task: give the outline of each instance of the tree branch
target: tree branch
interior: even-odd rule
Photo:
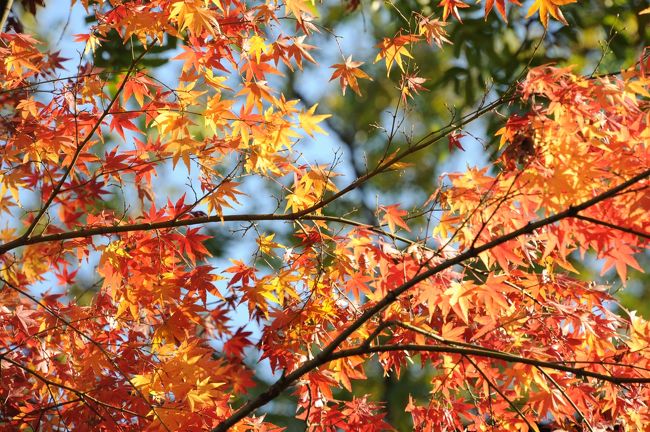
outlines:
[[[158,419],[166,431],[171,431],[164,422],[155,408],[147,399],[140,389],[135,385],[127,373],[123,372],[115,360],[104,348],[101,344],[78,328],[72,322],[32,295],[16,286],[7,280],[0,276],[0,279],[6,286],[32,301],[58,320],[62,321],[68,327],[83,339],[87,341],[96,347],[113,367],[126,381],[133,389],[134,392],[148,405],[150,409]],[[35,372],[31,371],[30,373],[45,383],[50,385],[50,381],[42,377]],[[19,366],[29,372],[29,369],[21,366],[16,362],[10,362]],[[69,390],[70,388],[66,386],[57,385],[60,387]],[[75,393],[79,396],[86,395],[80,392]],[[1,358],[8,361],[8,358],[0,355]],[[100,402],[94,399],[93,400],[99,403]]]
[[[542,227],[549,225],[566,218],[573,217],[585,209],[615,196],[620,192],[650,176],[650,168],[620,184],[584,202],[548,217],[532,222],[521,228],[486,243],[467,250],[425,271],[387,294],[384,298],[368,309],[346,328],[312,359],[304,363],[292,372],[283,376],[257,397],[250,400],[229,417],[211,431],[214,432],[224,432],[261,406],[272,400],[304,374],[334,359],[371,352],[379,352],[377,347],[347,350],[335,353],[335,351],[344,341],[373,316],[396,300],[398,296],[419,283],[440,272],[475,257],[484,252],[522,235],[529,234]],[[505,360],[549,367],[583,376],[596,378],[620,384],[629,382],[642,383],[650,383],[650,378],[635,378],[613,377],[558,364],[540,362],[536,360],[521,358],[507,354],[496,354],[492,352],[459,347],[436,346],[426,348],[439,351],[464,353],[469,355],[498,356]],[[409,350],[404,346],[392,346],[386,350]],[[420,345],[408,345],[413,350]]]
[[[630,228],[624,227],[600,220],[588,216],[580,215],[576,215],[574,218],[585,221],[595,224],[600,225],[616,230],[635,235],[639,237],[644,238],[650,241],[650,233],[643,232]]]
[[[301,215],[297,213],[281,214],[244,214],[236,215],[192,217],[181,219],[172,219],[160,222],[95,227],[60,233],[35,236],[24,240],[20,238],[6,243],[0,246],[0,255],[16,248],[28,245],[49,242],[55,242],[79,238],[85,238],[100,235],[108,235],[134,231],[155,230],[174,228],[212,223],[233,222],[272,221],[287,221],[304,220],[336,222],[341,224],[359,227],[364,227],[373,232],[407,243],[415,242],[405,238],[385,231],[378,227],[349,219],[334,216],[320,215]]]
[[[520,408],[516,406],[512,400],[506,396],[504,392],[498,387],[496,383],[493,383],[482,369],[478,365],[474,360],[467,356],[463,356],[475,369],[478,372],[488,385],[491,388],[497,392],[501,397],[517,414],[526,424],[528,427],[528,429],[534,431],[535,428],[525,415]]]
[[[42,217],[48,209],[61,190],[65,182],[72,171],[81,153],[86,145],[101,126],[103,121],[110,113],[111,109],[119,97],[127,83],[130,75],[133,71],[138,63],[148,51],[146,48],[138,57],[133,60],[122,81],[117,89],[115,94],[111,99],[106,107],[84,139],[78,144],[74,154],[69,165],[65,170],[62,176],[53,189],[48,198],[39,211],[23,235],[18,239],[28,239]],[[0,247],[0,254],[4,252]]]
[[[504,96],[466,116],[458,122],[450,124],[436,131],[429,134],[415,145],[397,154],[381,163],[374,169],[358,178],[336,193],[306,209],[297,212],[286,214],[278,214],[270,213],[264,214],[220,215],[179,220],[171,220],[154,223],[147,223],[113,226],[106,226],[54,234],[30,237],[23,235],[0,246],[0,255],[13,249],[27,245],[53,241],[59,241],[68,239],[90,237],[95,235],[110,234],[133,231],[161,229],[218,222],[233,222],[310,220],[316,220],[311,214],[360,186],[370,179],[386,171],[390,170],[391,166],[412,154],[434,144],[445,137],[453,131],[481,117],[486,113],[512,100],[512,96]],[[40,217],[45,212],[41,209],[39,213]],[[49,203],[42,207],[46,209]]]
[[[569,366],[562,363],[534,359],[499,351],[444,345],[397,344],[395,345],[383,345],[368,347],[363,346],[334,352],[328,359],[321,362],[316,367],[334,360],[374,353],[405,351],[455,354],[495,359],[511,363],[518,363],[570,373],[582,378],[592,378],[618,385],[625,384],[650,384],[650,377],[640,377],[618,376],[603,374],[578,367]]]

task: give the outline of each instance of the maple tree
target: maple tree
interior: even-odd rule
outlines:
[[[629,268],[639,270],[649,242],[650,52],[641,48],[623,70],[585,75],[571,65],[522,65],[519,78],[497,92],[489,92],[442,127],[407,136],[409,114],[427,94],[430,77],[419,74],[423,47],[444,50],[457,43],[447,27],[471,13],[470,3],[442,0],[433,12],[385,7],[404,18],[398,31],[381,35],[368,62],[339,45],[339,59],[324,67],[328,77],[348,98],[363,97],[366,84],[390,79],[396,105],[387,122],[377,118],[376,128],[386,131],[379,156],[349,178],[336,162],[309,158],[309,149],[325,141],[330,117],[317,103],[287,95],[278,78],[319,63],[318,34],[333,31],[319,23],[319,11],[329,6],[306,0],[244,2],[239,0],[83,2],[82,7],[94,17],[88,31],[73,38],[85,48],[75,71],[65,70],[61,54],[29,34],[12,30],[1,34],[0,294],[0,430],[177,431],[280,430],[262,408],[288,394],[297,418],[312,431],[372,431],[393,429],[382,399],[358,391],[373,363],[388,375],[420,368],[425,396],[414,392],[401,409],[410,415],[413,430],[537,430],[544,421],[556,429],[599,430],[609,427],[644,431],[650,423],[650,324],[642,315],[618,305],[614,291],[629,279]],[[500,123],[492,162],[441,175],[413,207],[384,196],[369,221],[340,203],[349,195],[380,177],[406,176],[434,148],[460,153],[471,124],[489,117]],[[213,225],[234,227],[257,244],[252,256],[230,256],[229,264],[216,263]],[[574,0],[535,0],[524,13],[539,20],[542,29],[570,24],[563,12]],[[485,20],[506,20],[521,5],[517,1],[483,1]],[[168,46],[179,46],[170,61],[179,66],[174,76],[159,76],[149,58]],[[99,67],[102,45],[117,42],[129,61]],[[95,273],[91,296],[77,290],[80,273]],[[170,175],[188,179],[184,190],[174,191],[164,186]],[[267,385],[257,361],[268,364],[276,379]],[[608,283],[591,277],[590,266],[613,276]],[[365,8],[357,1],[348,1],[349,13]],[[271,203],[265,202],[261,190],[275,194]]]

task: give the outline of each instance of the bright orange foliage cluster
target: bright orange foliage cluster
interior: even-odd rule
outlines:
[[[614,313],[608,288],[585,280],[572,264],[588,255],[603,260],[602,272],[614,267],[623,282],[649,243],[650,71],[645,59],[619,74],[583,77],[566,68],[547,66],[532,69],[517,87],[459,121],[401,149],[392,149],[379,164],[348,185],[336,178],[335,166],[306,163],[297,141],[326,132],[321,126],[328,115],[281,94],[273,76],[317,62],[309,37],[318,30],[315,5],[306,0],[251,2],[228,0],[84,2],[85,8],[96,12],[97,25],[76,40],[86,42],[87,56],[72,78],[61,79],[61,59],[27,34],[0,34],[0,217],[0,430],[79,431],[269,431],[278,429],[255,411],[285,391],[295,396],[298,417],[313,431],[390,431],[381,405],[368,396],[350,396],[356,381],[365,379],[364,365],[374,357],[385,371],[399,372],[414,362],[433,369],[429,401],[412,399],[406,408],[417,430],[535,430],[542,419],[594,428],[617,423],[627,430],[645,430],[650,422],[650,323],[632,312]],[[502,151],[496,164],[444,176],[420,211],[407,211],[396,203],[378,208],[379,225],[371,226],[333,213],[337,199],[371,178],[390,170],[409,170],[403,159],[457,133],[465,124],[515,100],[525,107],[523,114],[510,116],[499,133]],[[425,79],[414,74],[413,44],[449,44],[445,21],[417,14],[416,31],[387,36],[377,48],[376,62],[385,62],[387,73],[401,73],[399,93],[406,104],[424,88]],[[270,232],[257,232],[258,251],[252,259],[232,259],[230,267],[214,268],[207,245],[206,223],[257,223],[263,221],[288,221],[290,245]],[[137,42],[146,47],[126,71],[105,71],[93,67],[92,52],[114,31],[128,47]],[[138,64],[151,50],[172,36],[181,40],[180,71],[173,84],[164,82]],[[279,205],[274,213],[246,213],[255,198],[244,194],[243,183],[253,180],[277,187]],[[360,80],[371,78],[350,55],[333,66],[332,79],[361,95]],[[256,371],[243,361],[253,347],[282,378],[252,397]],[[99,278],[97,294],[85,304],[67,293],[82,268],[90,268]],[[179,200],[168,198],[162,183],[171,168],[194,183]],[[549,15],[563,21],[559,7],[571,1],[536,0],[532,7],[546,27]],[[262,328],[256,335],[232,319],[241,306]],[[118,188],[133,201],[121,211],[102,204]],[[459,0],[441,1],[442,20],[468,5]],[[431,222],[423,239],[410,232],[415,214]],[[486,14],[494,7],[505,17],[505,0],[487,0]]]

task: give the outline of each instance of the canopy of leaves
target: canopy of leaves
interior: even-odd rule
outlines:
[[[650,58],[641,44],[647,38],[647,12],[640,2],[584,5],[565,0],[535,0],[526,10],[517,1],[485,0],[480,9],[462,1],[322,5],[310,0],[261,1],[215,0],[110,2],[82,0],[89,28],[73,40],[85,46],[73,70],[56,50],[21,30],[15,17],[0,38],[0,357],[0,429],[31,431],[272,431],[298,424],[311,431],[447,430],[539,430],[541,423],[563,430],[644,430],[650,422],[650,323],[639,313],[619,305],[614,294],[642,269],[650,237]],[[433,175],[442,154],[462,152],[476,122],[490,130],[485,156],[459,171]],[[592,59],[602,23],[615,16],[626,23],[624,32],[614,20],[604,55]],[[328,132],[341,142],[352,162],[352,170],[342,167],[340,150],[322,155],[333,142]],[[408,383],[407,398],[386,394],[387,384]],[[264,411],[271,402],[289,404],[289,423],[278,410]],[[388,375],[382,390],[368,377]],[[158,64],[175,64],[174,72],[159,73]],[[253,254],[241,250],[248,239],[255,244]]]

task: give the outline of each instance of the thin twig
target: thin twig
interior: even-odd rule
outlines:
[[[527,418],[520,408],[515,405],[496,384],[492,382],[481,368],[479,368],[478,364],[473,360],[467,356],[463,356],[469,363],[473,365],[476,370],[482,377],[488,385],[490,387],[498,393],[519,416],[527,425],[529,430],[534,431],[536,429]]]
[[[624,227],[604,221],[593,218],[588,216],[580,215],[576,215],[574,218],[585,221],[595,224],[600,225],[616,230],[635,235],[639,237],[644,238],[650,241],[650,233],[647,233],[633,229],[633,228]]]
[[[538,366],[537,368],[558,390],[574,409],[578,415],[580,419],[585,425],[590,432],[595,432],[593,428],[590,423],[582,412],[579,408],[566,392],[559,384],[555,379],[540,367]]]

